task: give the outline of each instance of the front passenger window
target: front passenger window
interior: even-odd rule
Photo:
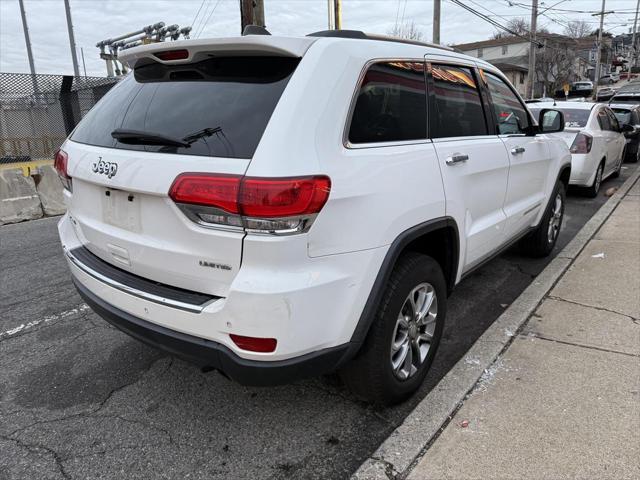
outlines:
[[[482,72],[482,73],[491,96],[497,120],[498,133],[503,135],[524,134],[530,125],[529,117],[525,108],[511,89],[503,80],[488,72]]]

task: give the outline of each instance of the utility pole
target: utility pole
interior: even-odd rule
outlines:
[[[535,89],[536,65],[535,60],[537,44],[536,39],[538,8],[538,0],[533,0],[532,5],[531,26],[530,30],[529,55],[528,78],[528,88],[527,90],[528,98],[533,98]]]
[[[434,0],[433,23],[433,29],[432,40],[434,44],[440,44],[440,34],[441,12],[441,0]]]
[[[637,59],[636,38],[636,31],[638,18],[638,14],[640,9],[640,0],[637,1],[635,16],[634,20],[632,37],[631,48],[631,60],[628,64],[628,71],[627,80],[630,81],[631,79],[631,68],[636,66]]]
[[[264,11],[264,4],[263,0],[240,0],[241,20],[241,34],[247,25],[256,25],[264,27],[265,26]]]
[[[340,30],[342,26],[341,18],[341,0],[327,0],[328,16],[328,30]]]
[[[74,35],[71,14],[69,0],[64,0],[64,3],[66,16],[68,31],[74,73],[75,77],[80,77],[80,73],[79,68]]]
[[[602,5],[600,13],[592,14],[592,16],[600,16],[600,23],[596,48],[597,48],[596,55],[596,66],[594,74],[594,84],[593,99],[595,100],[597,96],[598,81],[600,77],[601,59],[602,42],[603,34],[603,28],[604,16],[610,13],[614,13],[613,11],[605,12],[605,6],[606,0],[602,0]]]

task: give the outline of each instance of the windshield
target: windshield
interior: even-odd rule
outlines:
[[[612,103],[638,104],[640,104],[640,96],[636,95],[637,96],[624,96],[616,95],[609,101]]]
[[[270,118],[298,62],[299,58],[273,57],[216,57],[192,64],[169,66],[155,63],[137,68],[110,91],[86,116],[73,133],[71,140],[81,143],[113,148],[177,154],[242,158],[251,158],[255,151]],[[119,135],[111,136],[113,131],[120,131]]]
[[[631,122],[631,113],[629,110],[623,109],[613,108],[614,113],[618,120],[621,125],[624,124],[630,124]]]
[[[559,110],[563,113],[565,121],[565,128],[580,128],[585,127],[588,121],[591,111],[592,110],[586,109],[575,109],[563,108],[553,107]],[[540,108],[530,108],[531,111],[537,119],[538,115],[539,117]]]

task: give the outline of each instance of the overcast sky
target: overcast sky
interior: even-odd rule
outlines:
[[[201,5],[202,9],[194,24],[197,32],[202,25],[201,37],[239,35],[239,0],[203,0],[135,0],[70,0],[81,73],[80,46],[84,49],[87,74],[101,76],[106,74],[104,62],[100,60],[95,45],[98,41],[123,34],[160,21],[170,24],[177,23],[182,27],[192,24]],[[25,0],[25,6],[37,73],[69,74],[73,72],[63,0]],[[386,34],[397,21],[414,21],[424,40],[431,40],[433,0],[343,0],[343,28]],[[265,15],[267,27],[273,34],[300,35],[327,28],[327,0],[265,0]],[[18,0],[0,0],[0,72],[29,72]],[[496,30],[493,26],[447,0],[443,0],[442,12],[441,41],[448,44],[471,42],[489,38]],[[589,13],[600,9],[601,0],[565,0],[556,5],[559,0],[540,1],[540,8],[553,7],[539,18],[539,25],[560,34],[567,21],[581,19],[591,22],[597,28],[598,18]],[[531,0],[463,0],[466,4],[504,24],[509,18],[520,17],[529,18]],[[637,0],[607,0],[605,9],[616,12],[606,16],[605,29],[615,34],[628,32],[632,24]]]

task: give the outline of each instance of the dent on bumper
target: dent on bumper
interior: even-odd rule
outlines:
[[[111,305],[99,298],[74,279],[74,283],[80,295],[95,312],[114,326],[133,337],[145,343],[168,352],[204,368],[217,370],[233,380],[245,385],[263,386],[281,384],[334,371],[352,356],[355,346],[349,343],[325,349],[290,359],[275,361],[261,361],[244,359],[238,356],[225,346],[216,342],[178,332],[138,318]]]

